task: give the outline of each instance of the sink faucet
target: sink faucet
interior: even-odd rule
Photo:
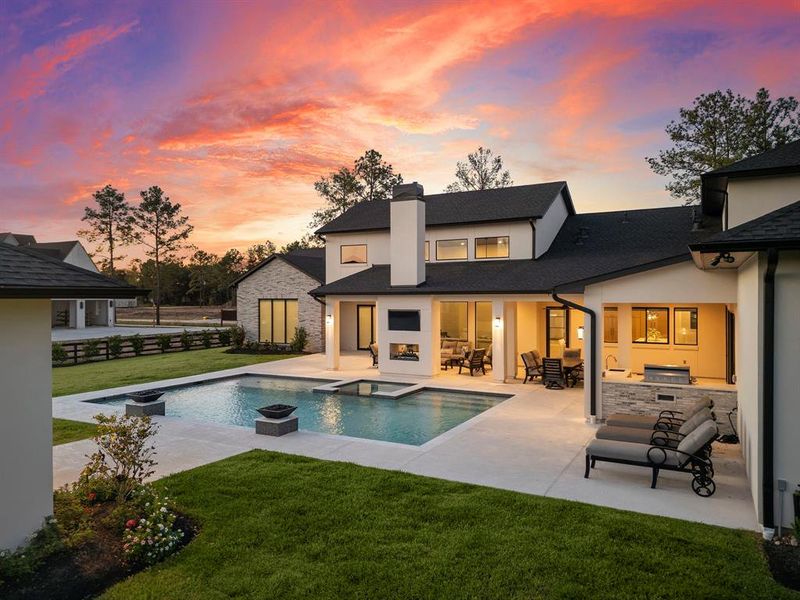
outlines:
[[[610,354],[605,357],[605,370],[608,370],[609,368],[608,362],[610,358],[614,359],[616,366],[618,363],[618,361],[615,355]]]

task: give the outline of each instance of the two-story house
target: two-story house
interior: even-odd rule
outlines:
[[[434,377],[444,368],[442,341],[459,340],[472,347],[491,349],[492,369],[488,376],[499,382],[521,379],[520,353],[536,349],[542,356],[560,357],[566,349],[581,351],[585,366],[585,415],[592,423],[613,412],[656,413],[663,409],[682,409],[701,397],[713,398],[722,431],[731,432],[728,415],[742,435],[759,519],[768,528],[775,525],[778,479],[800,482],[800,475],[790,458],[797,445],[788,434],[800,420],[796,403],[791,404],[792,360],[797,361],[800,325],[788,299],[798,292],[800,234],[796,219],[800,197],[800,141],[704,178],[703,207],[680,207],[577,214],[565,181],[482,191],[426,196],[418,182],[396,187],[391,200],[361,203],[316,232],[325,238],[325,284],[310,292],[325,303],[325,343],[327,368],[339,369],[341,355],[377,344],[380,373]],[[683,383],[665,383],[660,374],[671,369],[688,379]],[[740,236],[748,237],[740,252],[724,250]]]

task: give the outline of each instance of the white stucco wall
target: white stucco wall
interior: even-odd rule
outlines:
[[[77,243],[66,257],[65,256],[64,262],[93,272],[99,272],[99,271],[89,255],[80,243]]]
[[[557,235],[568,215],[568,211],[563,197],[560,192],[558,198],[553,202],[544,216],[535,222],[536,232],[536,238],[535,242],[537,258],[547,251]]]
[[[800,252],[781,252],[776,273],[775,324],[775,413],[774,418],[775,454],[774,471],[775,479],[785,479],[788,483],[788,491],[784,500],[784,526],[790,526],[793,513],[791,494],[800,483],[800,400],[798,396],[798,367],[800,363],[800,318],[797,311],[800,297]],[[775,520],[779,518],[779,497],[776,483],[775,494]]]
[[[390,264],[390,237],[389,230],[384,231],[341,234],[326,234],[326,284],[353,274],[377,264]],[[367,264],[340,264],[340,246],[345,245],[356,245],[359,244],[367,244]]]
[[[390,242],[390,253],[391,263],[390,278],[392,286],[417,286],[425,280],[424,240],[425,234],[425,202],[418,199],[411,200],[393,200],[390,204],[390,219],[391,223]]]
[[[24,542],[26,537],[42,526],[44,518],[52,513],[52,432],[50,322],[50,300],[0,300],[0,431],[0,548],[15,548]]]
[[[777,177],[764,177],[740,179],[730,179],[727,187],[728,195],[727,209],[728,215],[728,227],[730,228],[763,215],[800,200],[800,175],[786,175]]]

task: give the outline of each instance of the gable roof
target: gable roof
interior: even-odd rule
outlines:
[[[706,217],[703,229],[693,230],[693,209],[689,207],[671,207],[667,208],[582,214],[569,216],[548,251],[538,259],[512,260],[468,261],[453,263],[426,263],[426,282],[414,288],[390,286],[390,265],[377,265],[313,290],[311,295],[510,293],[549,293],[555,289],[564,292],[581,292],[588,284],[690,260],[689,245],[719,232],[720,220]]]
[[[800,174],[800,140],[796,140],[760,154],[746,158],[721,168],[705,173],[701,177],[701,199],[703,210],[706,214],[718,215],[722,213],[729,179],[734,178]]]
[[[300,271],[312,278],[321,283],[325,282],[325,248],[309,248],[295,250],[288,253],[277,253],[273,254],[232,282],[231,287],[236,285],[268,264],[277,259],[281,259]]]
[[[20,245],[48,255],[63,261],[80,242],[76,240],[71,241],[49,242],[37,242]]]
[[[800,199],[798,201],[717,234],[704,241],[690,245],[692,251],[719,251],[728,250],[751,251],[767,248],[800,248]]]
[[[148,291],[66,263],[26,247],[19,247],[0,243],[0,298],[48,298],[69,297],[92,298],[132,298],[144,294]]]
[[[426,227],[448,225],[534,219],[541,218],[560,193],[562,193],[570,215],[575,213],[566,181],[501,188],[497,189],[425,195]],[[317,230],[316,234],[338,233],[390,229],[390,199],[358,203],[343,214]]]
[[[15,234],[12,232],[4,232],[0,234],[0,241],[5,240],[9,236],[13,237],[17,244],[21,246],[25,246],[36,242],[36,238],[32,235],[26,234]]]

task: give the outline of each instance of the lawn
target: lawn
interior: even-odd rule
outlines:
[[[711,526],[340,463],[259,451],[253,451],[169,477],[156,483],[203,526],[199,536],[176,556],[111,588],[101,597],[107,600],[147,598],[536,598],[799,598],[772,581],[755,534]]]
[[[169,353],[89,363],[53,369],[53,397],[58,396],[173,378],[182,377],[287,358],[293,355],[226,354],[226,348],[211,349]]]
[[[53,446],[59,445],[92,437],[96,431],[96,427],[94,424],[63,419],[59,419],[53,418]]]

